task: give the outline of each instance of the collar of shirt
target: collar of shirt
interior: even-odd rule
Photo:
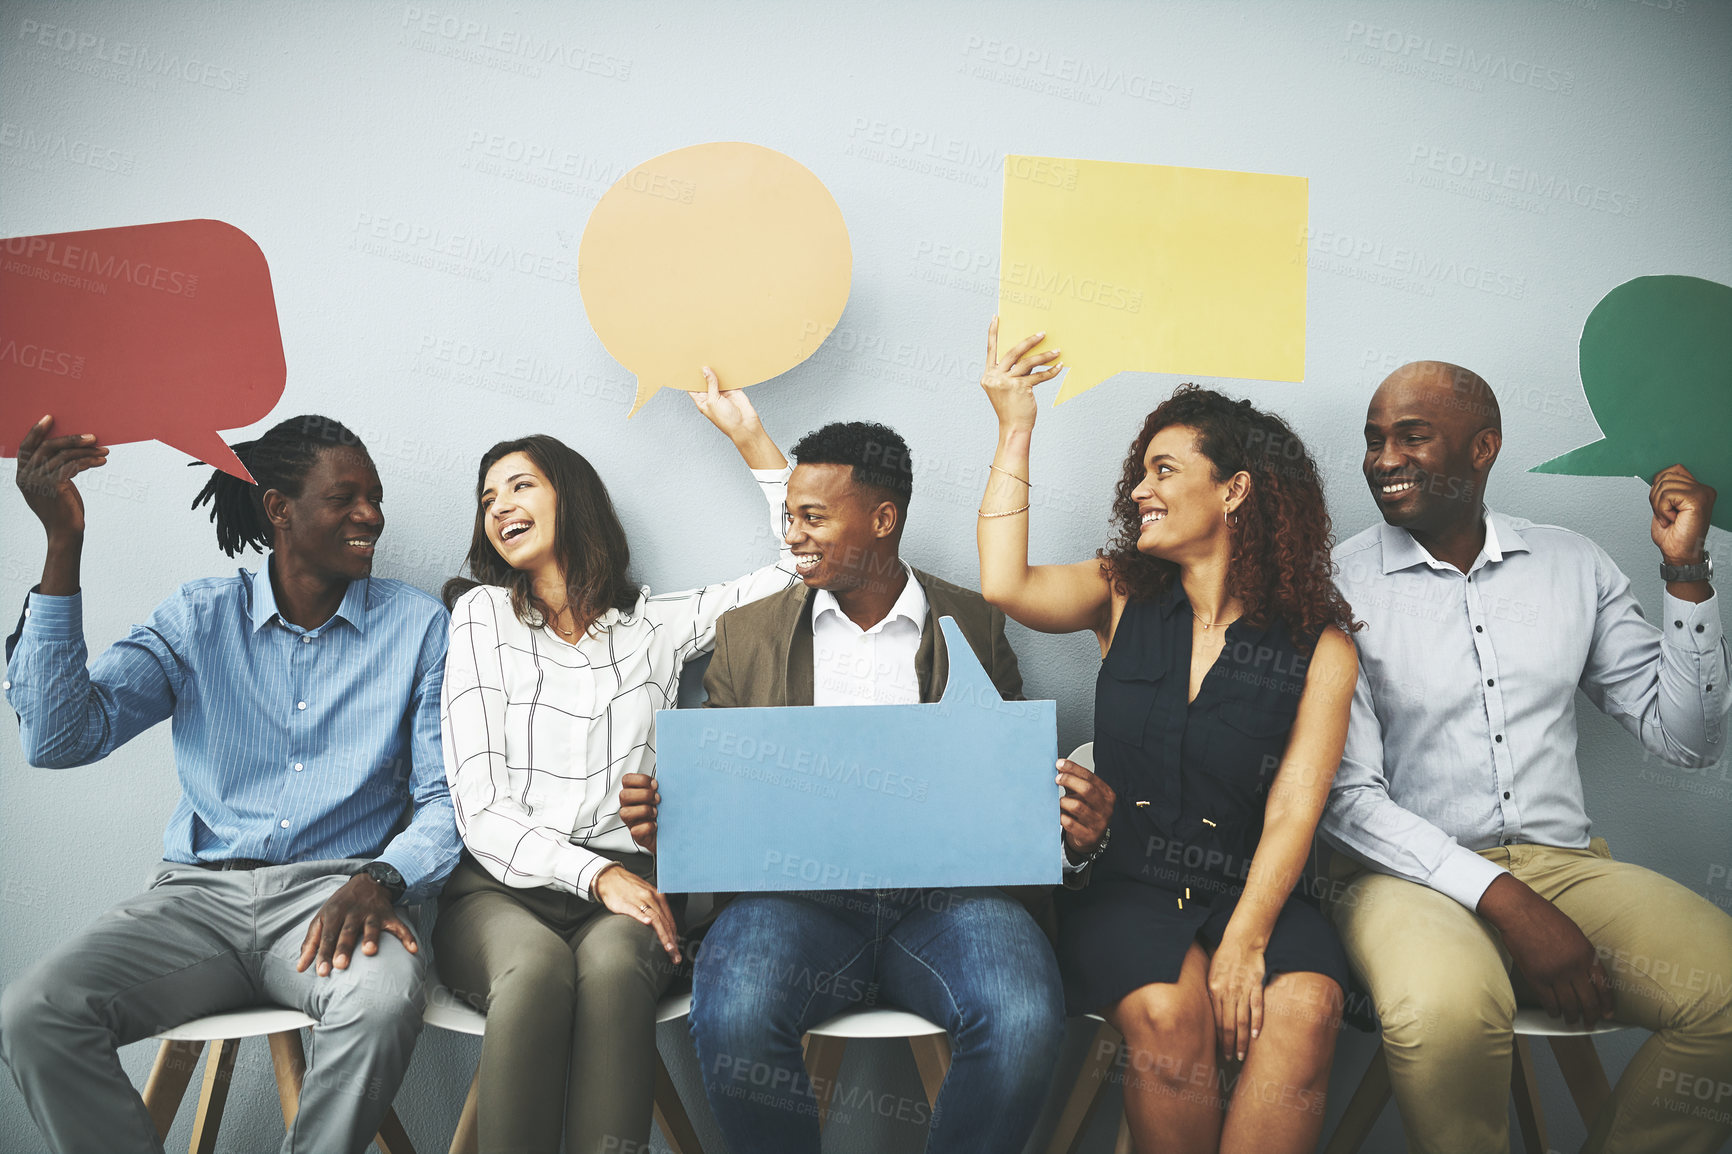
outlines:
[[[1382,572],[1387,575],[1423,564],[1434,569],[1454,570],[1453,566],[1437,560],[1405,529],[1385,523],[1379,526],[1382,556]],[[1503,561],[1506,553],[1530,551],[1528,545],[1511,518],[1482,506],[1485,529],[1485,540],[1480,553],[1470,568],[1470,574],[1485,565]]]
[[[900,618],[905,619],[913,625],[917,634],[922,633],[929,611],[928,598],[907,563],[903,561],[902,566],[907,576],[904,588],[886,616],[870,628],[863,630],[842,611],[838,601],[830,591],[823,589],[816,590],[813,603],[813,621],[815,626],[828,615],[833,615],[837,622],[843,623],[856,634],[866,636],[881,632],[892,622]]]
[[[267,551],[264,561],[256,573],[239,570],[242,581],[249,586],[251,593],[250,626],[255,634],[274,618],[280,618],[270,574],[270,563],[273,553]],[[339,606],[331,620],[341,617],[363,634],[366,630],[367,602],[369,578],[351,581]],[[310,633],[329,625],[329,620],[312,630],[303,631]],[[284,627],[299,629],[283,618]]]

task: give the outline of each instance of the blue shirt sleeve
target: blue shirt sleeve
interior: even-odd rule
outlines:
[[[449,635],[447,614],[441,612],[432,619],[422,640],[415,685],[405,720],[409,728],[410,790],[413,815],[409,825],[398,833],[378,856],[403,876],[408,890],[407,901],[432,896],[458,863],[461,847],[447,781],[441,738],[441,693]]]
[[[187,606],[179,590],[162,602],[145,624],[134,626],[127,637],[111,646],[87,669],[87,650],[83,634],[81,594],[58,597],[32,592],[27,598],[21,629],[9,643],[6,689],[7,699],[19,716],[24,754],[30,764],[44,768],[67,768],[97,762],[142,731],[172,715],[186,675]]]

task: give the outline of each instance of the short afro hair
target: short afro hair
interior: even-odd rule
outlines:
[[[797,464],[833,464],[850,466],[855,483],[878,491],[897,506],[899,512],[905,518],[912,491],[913,468],[909,450],[903,438],[892,429],[878,422],[833,422],[809,433],[793,446],[792,455]]]

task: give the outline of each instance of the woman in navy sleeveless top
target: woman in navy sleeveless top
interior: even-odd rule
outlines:
[[[1114,496],[1115,540],[1095,559],[1071,565],[1028,565],[1029,443],[1036,413],[1032,387],[1057,372],[1057,351],[1037,352],[1041,333],[997,356],[995,319],[982,384],[999,416],[999,440],[979,518],[982,592],[1007,615],[1037,631],[1094,631],[1104,655],[1097,683],[1093,770],[1061,761],[1067,876],[1059,901],[1059,959],[1071,1011],[1100,1013],[1123,1033],[1126,1115],[1138,1150],[1309,1151],[1316,1146],[1348,970],[1340,941],[1314,905],[1294,894],[1342,751],[1357,668],[1350,611],[1332,582],[1329,520],[1315,466],[1282,420],[1210,390],[1184,385],[1147,417],[1128,455]]]

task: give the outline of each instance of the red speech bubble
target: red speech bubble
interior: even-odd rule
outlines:
[[[286,367],[268,267],[258,244],[240,230],[216,219],[186,221],[0,239],[0,456],[16,457],[20,440],[43,414],[53,414],[57,433],[94,433],[103,445],[156,439],[249,482],[254,480],[217,431],[253,424],[271,411],[285,389]]]

